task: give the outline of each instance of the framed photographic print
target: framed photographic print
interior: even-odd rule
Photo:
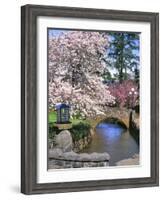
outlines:
[[[159,156],[158,152],[159,138],[159,58],[159,17],[158,13],[80,8],[46,6],[34,5],[26,5],[21,8],[21,110],[21,191],[26,194],[49,193],[123,188],[157,186],[159,182]]]

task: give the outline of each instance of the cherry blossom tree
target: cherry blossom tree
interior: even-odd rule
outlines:
[[[70,105],[71,107],[71,112],[72,116],[75,116],[79,114],[82,118],[89,117],[93,117],[100,114],[104,114],[104,106],[114,105],[114,97],[110,95],[108,91],[107,86],[103,84],[101,80],[99,78],[93,79],[90,78],[89,83],[91,83],[87,85],[82,89],[77,87],[73,87],[70,83],[61,81],[61,78],[57,78],[59,79],[54,79],[54,81],[49,83],[49,104],[52,108],[55,104],[60,103],[66,103]]]
[[[115,105],[122,107],[133,107],[137,105],[139,100],[139,93],[138,84],[132,80],[127,80],[120,83],[111,84],[108,89],[109,89],[109,94],[113,95],[115,98]]]
[[[114,104],[114,97],[109,93],[106,85],[104,85],[101,76],[104,72],[106,70],[106,66],[103,60],[107,53],[108,43],[108,39],[106,35],[102,33],[96,32],[74,31],[71,32],[67,32],[62,35],[55,37],[50,37],[49,40],[49,102],[50,106],[54,106],[57,103],[63,102],[71,105],[72,116],[79,113],[84,117],[93,117],[98,114],[104,114],[104,105]]]

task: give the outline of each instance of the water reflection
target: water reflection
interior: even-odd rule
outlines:
[[[129,131],[121,127],[120,125],[111,123],[103,123],[105,122],[101,123],[96,127],[96,133],[93,137],[93,139],[91,143],[88,148],[87,148],[82,152],[89,152],[87,153],[98,152],[108,152],[110,155],[111,156],[110,163],[111,166],[114,166],[116,162],[118,162],[120,160],[132,157],[134,154],[139,153],[139,147],[135,140],[134,139],[130,134]]]

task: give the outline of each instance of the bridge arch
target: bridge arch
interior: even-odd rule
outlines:
[[[128,129],[129,127],[129,113],[130,113],[128,109],[124,109],[110,108],[108,112],[107,111],[104,115],[100,115],[96,116],[95,122],[93,126],[95,128],[100,122],[107,121],[121,124],[123,126]]]
[[[109,122],[107,123],[112,123],[120,125],[124,128],[127,129],[129,128],[127,123],[125,123],[127,122],[120,119],[113,117],[106,117],[102,118],[101,119],[99,118],[97,122],[96,120],[96,126],[99,126],[97,125],[103,122],[107,122],[105,123]]]

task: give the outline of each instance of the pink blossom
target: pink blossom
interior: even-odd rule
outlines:
[[[132,107],[136,105],[138,103],[139,95],[138,85],[133,81],[131,80],[126,80],[128,81],[124,81],[121,83],[115,83],[108,86],[109,93],[115,97],[116,105],[120,106],[121,107],[127,106],[128,107]]]

